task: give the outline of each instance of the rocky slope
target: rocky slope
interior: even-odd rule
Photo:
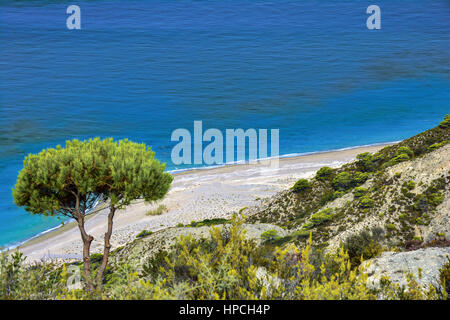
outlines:
[[[374,287],[378,287],[381,278],[385,276],[389,277],[391,281],[405,287],[407,286],[406,278],[406,274],[412,273],[419,284],[426,287],[430,284],[437,288],[441,288],[440,271],[444,264],[448,262],[450,258],[450,247],[444,248],[429,248],[406,252],[394,253],[396,252],[385,252],[379,257],[370,260],[364,263],[369,266],[366,270],[369,276],[369,281]]]
[[[337,169],[319,170],[315,177],[308,182],[302,182],[303,187],[296,190],[286,190],[264,201],[261,206],[250,208],[250,221],[273,223],[288,228],[299,242],[306,240],[311,231],[314,243],[331,249],[337,247],[352,235],[366,231],[376,233],[379,242],[390,247],[402,247],[410,241],[431,241],[436,238],[450,237],[450,147],[448,143],[450,139],[449,116],[439,126],[404,141],[396,145],[387,147],[373,155],[365,154],[358,156],[358,160]]]

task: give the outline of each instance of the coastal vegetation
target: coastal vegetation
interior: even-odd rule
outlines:
[[[323,167],[310,179],[300,179],[290,188],[263,200],[256,206],[242,209],[229,218],[205,219],[157,231],[142,230],[132,242],[111,251],[85,256],[83,261],[34,263],[28,265],[20,252],[2,253],[0,257],[0,298],[5,299],[282,299],[286,300],[321,299],[401,299],[448,299],[450,260],[443,262],[450,246],[448,235],[448,205],[450,174],[448,163],[450,132],[450,119],[447,115],[440,125],[401,142],[384,148],[374,154],[360,153],[356,160],[337,168]],[[165,195],[173,177],[164,173],[164,167],[151,156],[151,161],[146,161],[149,150],[144,146],[132,143],[119,153],[123,161],[141,164],[116,164],[116,149],[131,142],[115,142],[96,139],[88,142],[68,142],[65,148],[58,148],[27,157],[14,192],[16,203],[36,214],[64,214],[69,207],[81,221],[95,201],[102,201],[121,209],[134,199],[157,200]],[[383,273],[396,258],[402,265],[409,256],[411,266],[419,266],[398,275],[398,269],[388,275]],[[73,270],[80,271],[82,288],[72,288]],[[131,171],[120,176],[113,168],[126,168]],[[72,191],[80,196],[81,206],[76,206]],[[149,171],[147,179],[140,178],[142,167]],[[76,149],[89,155],[78,160]],[[151,212],[162,213],[166,210],[160,205]],[[382,276],[374,279],[378,267]],[[427,267],[427,259],[436,259]],[[102,145],[116,144],[111,149]]]
[[[388,299],[446,299],[447,293],[432,286],[422,287],[413,276],[407,275],[408,281],[407,288],[401,287],[384,278],[382,287],[376,289],[368,281],[368,276],[363,265],[353,266],[348,252],[343,249],[331,254],[323,254],[312,247],[310,238],[306,246],[301,248],[292,243],[282,248],[271,244],[259,246],[253,240],[249,240],[243,227],[244,220],[243,216],[235,215],[227,228],[211,227],[209,239],[197,239],[190,235],[179,237],[174,245],[167,251],[161,251],[146,260],[144,267],[139,274],[132,266],[126,264],[115,266],[109,271],[103,288],[94,292],[87,292],[82,289],[68,290],[66,284],[70,277],[68,270],[71,265],[37,264],[26,267],[20,252],[8,257],[4,252],[0,260],[1,273],[0,286],[0,298],[7,299],[252,299],[280,299],[293,300],[340,299],[376,299],[381,296]],[[348,251],[356,256],[360,252],[359,244],[359,238],[352,241]],[[443,281],[448,281],[448,270],[444,268],[441,274]],[[372,254],[365,249],[362,253]]]

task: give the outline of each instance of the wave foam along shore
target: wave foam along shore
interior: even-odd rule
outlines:
[[[258,204],[259,200],[288,188],[299,178],[311,177],[320,168],[324,166],[336,167],[352,160],[361,152],[375,152],[388,144],[379,144],[370,146],[353,148],[336,151],[315,153],[301,156],[280,158],[278,169],[274,170],[266,166],[263,161],[257,163],[233,165],[179,172],[174,174],[175,178],[170,191],[166,198],[158,203],[148,204],[141,201],[137,201],[119,212],[114,222],[114,231],[111,243],[115,248],[135,239],[136,235],[144,229],[154,231],[175,226],[179,223],[188,224],[192,221],[223,217],[227,218],[242,208]],[[82,244],[78,229],[74,223],[67,223],[66,225],[55,230],[34,238],[16,248],[27,256],[27,263],[43,259],[60,259],[69,260],[81,258]],[[86,230],[96,238],[92,245],[92,252],[101,252],[103,244],[103,235],[106,228],[106,210],[100,210],[86,221]],[[154,208],[163,203],[168,208],[167,213],[156,216],[150,216],[145,214]]]

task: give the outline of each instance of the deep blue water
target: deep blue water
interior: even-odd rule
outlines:
[[[176,144],[170,141],[171,132],[178,127],[192,129],[194,120],[203,120],[203,128],[280,128],[280,154],[311,152],[403,139],[436,125],[450,109],[450,1],[375,1],[381,8],[382,30],[366,29],[368,1],[191,1],[80,1],[82,30],[66,30],[67,3],[60,1],[0,1],[0,215],[0,245],[7,245],[26,239],[59,223],[56,219],[30,215],[13,204],[11,191],[25,155],[73,138],[106,137],[127,138],[150,144],[169,169],[177,168],[170,162],[171,149]]]

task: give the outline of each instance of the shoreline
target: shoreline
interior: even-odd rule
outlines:
[[[171,172],[175,178],[167,197],[159,202],[152,204],[146,204],[142,201],[136,201],[124,210],[127,215],[120,215],[115,222],[115,228],[119,235],[115,233],[114,246],[123,245],[135,238],[134,234],[147,228],[152,231],[156,231],[174,226],[178,223],[188,224],[192,221],[200,221],[205,218],[226,217],[232,212],[246,206],[257,205],[260,199],[274,194],[286,188],[297,179],[304,177],[310,177],[321,167],[326,166],[337,167],[355,159],[356,155],[363,152],[375,152],[385,147],[399,142],[390,142],[371,145],[345,148],[337,150],[313,152],[300,155],[299,154],[279,156],[279,169],[270,168],[267,164],[271,158],[256,160],[250,163],[238,163],[188,169],[177,172]],[[44,259],[79,259],[77,248],[81,241],[74,221],[69,221],[63,226],[45,231],[40,235],[35,236],[8,250],[13,251],[21,251],[33,261]],[[87,216],[86,226],[96,239],[92,252],[96,252],[102,244],[102,237],[104,230],[100,230],[106,219],[102,219],[106,212],[104,209],[97,209],[96,212]],[[145,212],[163,203],[168,207],[169,211],[160,216],[147,216]]]

